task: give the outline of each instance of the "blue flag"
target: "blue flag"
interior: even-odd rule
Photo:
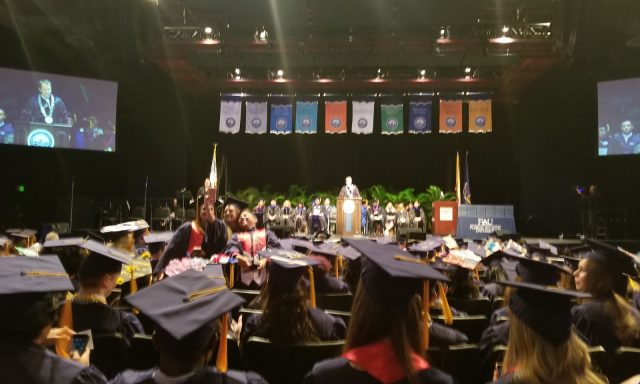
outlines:
[[[270,128],[270,132],[274,134],[288,134],[292,133],[292,104],[289,102],[276,102],[272,101],[271,108]]]
[[[313,134],[317,133],[317,119],[318,101],[296,101],[296,124],[295,129],[296,133],[302,133]]]
[[[470,181],[469,176],[468,151],[466,152],[465,161],[464,184],[462,189],[463,199],[462,204],[471,204],[471,198]]]
[[[420,134],[431,133],[432,124],[431,123],[432,105],[432,101],[420,100],[410,101],[409,116],[409,133]]]

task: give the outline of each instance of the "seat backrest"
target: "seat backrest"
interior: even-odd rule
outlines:
[[[476,344],[463,344],[459,345],[452,345],[447,348],[444,353],[444,359],[442,363],[442,369],[457,379],[456,383],[463,384],[473,384],[478,382],[478,376],[480,369],[480,350]]]
[[[128,361],[129,347],[127,342],[120,333],[113,333],[113,334],[93,335],[93,340],[94,348],[91,352],[90,357],[91,364],[97,367],[109,380],[128,367]]]
[[[334,317],[338,317],[342,319],[348,327],[352,314],[353,313],[345,311],[329,310],[324,310],[325,313],[330,315]]]
[[[469,343],[477,343],[480,339],[484,330],[489,325],[489,319],[485,316],[476,315],[474,316],[453,316],[453,323],[451,327],[464,333],[469,339]],[[440,323],[444,324],[444,316],[433,316],[432,319]]]
[[[175,210],[175,219],[180,220],[186,219],[185,218],[186,214],[185,209],[181,208],[182,207],[177,207]]]
[[[250,337],[244,348],[244,355],[247,369],[261,374],[270,383],[301,383],[306,373],[310,371],[314,364],[323,360],[339,356],[344,346],[344,340],[313,342],[295,345],[275,344],[266,339],[257,337]]]
[[[640,348],[623,347],[619,347],[614,354],[609,371],[609,378],[611,383],[619,383],[639,373],[640,373]]]
[[[607,374],[608,366],[608,355],[603,346],[590,346],[588,350],[592,365],[593,365],[594,369],[601,373],[605,375]]]
[[[237,294],[241,296],[245,299],[246,303],[245,305],[247,305],[253,301],[254,299],[260,295],[260,291],[258,290],[254,290],[238,289],[234,288],[233,287],[232,292]]]
[[[351,311],[351,308],[353,300],[353,295],[348,292],[340,292],[338,293],[333,293],[317,294],[316,299],[317,307],[326,310]]]
[[[479,376],[482,380],[483,383],[492,382],[496,366],[496,363],[502,363],[505,354],[508,346],[502,345],[495,345],[491,350],[485,360],[481,362],[481,371],[479,372]]]
[[[185,221],[194,220],[196,216],[195,209],[187,209],[185,215]]]
[[[158,220],[165,219],[169,217],[171,213],[170,209],[167,207],[158,207],[153,210],[153,214],[154,220]]]
[[[159,355],[154,346],[153,341],[151,336],[147,335],[136,334],[131,340],[131,345],[129,355],[129,368],[136,370],[144,370],[152,368],[158,364]]]
[[[456,309],[465,312],[469,315],[479,315],[490,316],[492,308],[492,304],[490,300],[486,298],[473,299],[465,300],[459,300],[452,298],[449,299],[449,304]]]

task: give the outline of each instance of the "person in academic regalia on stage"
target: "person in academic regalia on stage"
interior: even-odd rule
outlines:
[[[199,214],[195,220],[182,224],[175,232],[173,237],[167,246],[156,267],[153,273],[158,274],[164,270],[171,260],[184,258],[190,256],[194,249],[202,249],[206,257],[223,252],[226,246],[227,240],[227,232],[226,225],[215,216],[215,200],[210,198],[205,200],[199,209]]]
[[[61,98],[52,94],[52,85],[50,80],[43,79],[38,81],[38,94],[30,98],[21,113],[21,120],[29,122],[35,122],[47,124],[71,124],[71,119],[67,111],[65,104]]]
[[[265,223],[265,214],[266,210],[265,203],[264,199],[260,198],[256,206],[253,210],[253,214],[255,215],[257,221],[255,225],[259,228],[263,228]]]
[[[410,223],[411,227],[416,228],[422,231],[426,231],[426,217],[424,211],[420,206],[420,202],[416,199],[411,206],[407,206],[409,216],[408,216]]]
[[[48,350],[46,346],[56,341],[52,337],[69,338],[73,332],[66,329],[51,329],[56,315],[54,297],[55,293],[63,293],[74,289],[57,256],[43,256],[34,258],[20,256],[18,257],[0,257],[0,343],[0,383],[13,384],[44,384],[53,383],[90,384],[107,383],[106,379],[94,366],[88,366],[90,350],[86,350],[81,357],[76,353],[71,353],[71,360],[60,357]]]
[[[360,194],[358,188],[355,184],[352,183],[352,179],[350,175],[345,178],[345,184],[341,189],[340,194],[339,192],[339,197],[346,198],[360,198]]]
[[[85,258],[80,266],[79,273],[79,291],[63,305],[72,305],[72,317],[69,324],[62,324],[76,331],[91,330],[93,334],[102,334],[121,333],[128,341],[137,333],[144,333],[144,329],[138,319],[134,314],[111,307],[107,302],[107,298],[111,294],[122,271],[122,266],[131,264],[132,259],[129,255],[115,248],[109,248],[99,242],[88,240],[79,246],[86,249],[90,252]]]
[[[345,241],[365,256],[361,277],[354,300],[344,353],[339,357],[316,363],[304,380],[304,384],[355,383],[453,383],[453,379],[448,375],[432,367],[422,355],[428,344],[428,336],[424,334],[428,323],[427,318],[421,316],[423,306],[417,294],[426,281],[446,281],[447,278],[425,263],[415,262],[416,258],[392,245],[381,245],[365,240],[349,239]]]
[[[589,345],[595,346],[600,345],[612,356],[616,349],[621,346],[640,347],[640,313],[626,301],[626,293],[629,276],[637,276],[632,258],[615,247],[599,241],[590,240],[590,244],[594,247],[595,251],[585,254],[574,274],[577,290],[591,294],[592,298],[573,308],[572,312],[573,320],[577,330],[585,336]]]
[[[15,144],[15,132],[14,128],[12,124],[6,121],[6,115],[4,110],[0,109],[0,144]]]
[[[308,222],[308,231],[313,234],[320,231],[324,232],[326,224],[325,219],[323,213],[323,207],[321,201],[319,197],[314,197],[311,207],[309,211]]]
[[[346,333],[346,325],[342,319],[326,314],[321,308],[315,308],[307,301],[309,297],[315,296],[315,290],[307,295],[306,285],[303,280],[303,276],[308,274],[309,267],[319,264],[317,260],[292,250],[278,249],[272,249],[261,252],[262,256],[268,261],[268,279],[260,299],[262,314],[252,314],[243,320],[242,341],[246,340],[253,335],[267,338],[275,343],[290,344],[298,344],[311,341],[343,339]]]
[[[273,232],[263,229],[256,229],[257,218],[246,208],[240,215],[239,219],[240,231],[233,234],[232,238],[228,242],[227,246],[224,252],[236,260],[239,266],[235,271],[236,274],[234,287],[248,289],[258,289],[266,279],[266,269],[265,271],[266,260],[260,257],[259,252],[267,248],[280,248],[279,240]]]
[[[287,226],[289,227],[293,226],[293,216],[294,210],[291,206],[291,202],[287,198],[283,203],[278,219],[278,224],[283,226]]]
[[[295,209],[294,214],[294,218],[295,228],[296,232],[301,233],[307,231],[307,211],[302,201],[299,201]]]
[[[271,229],[272,227],[277,225],[277,221],[280,214],[280,208],[277,204],[275,199],[271,199],[269,206],[266,207],[265,216],[265,229]]]
[[[159,354],[158,366],[142,371],[127,370],[121,373],[112,380],[109,384],[163,384],[167,383],[180,384],[267,384],[257,373],[227,370],[226,341],[226,332],[220,330],[225,328],[226,314],[244,303],[242,297],[231,292],[224,285],[224,280],[209,279],[205,273],[192,270],[188,270],[180,274],[164,280],[138,293],[128,297],[127,301],[152,320],[155,326],[155,332],[153,336],[154,345]],[[215,368],[207,366],[213,351],[220,341],[220,332],[225,338],[218,349]]]
[[[500,282],[515,288],[509,299],[510,325],[509,343],[505,354],[501,376],[494,383],[506,384],[527,383],[569,383],[603,384],[608,381],[595,372],[590,360],[587,346],[575,332],[571,320],[571,299],[588,297],[589,295],[581,292],[565,290],[561,288],[521,282]]]

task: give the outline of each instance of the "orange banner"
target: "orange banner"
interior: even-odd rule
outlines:
[[[462,132],[462,100],[440,100],[439,123],[439,133],[458,133]]]
[[[477,133],[492,132],[492,100],[469,100],[469,133]]]
[[[327,133],[336,134],[347,133],[347,103],[344,99],[343,101],[325,101],[325,132]]]

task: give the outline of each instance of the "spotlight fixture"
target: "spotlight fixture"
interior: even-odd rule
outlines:
[[[436,40],[443,41],[447,40],[451,38],[451,30],[450,26],[441,26],[439,30],[438,39]]]
[[[509,27],[507,26],[503,26],[502,31],[503,35],[506,35],[509,31]]]
[[[259,42],[264,43],[268,42],[269,34],[267,30],[264,26],[262,26],[255,29],[254,37],[255,41]]]
[[[420,69],[418,72],[418,78],[422,80],[423,79],[425,79],[426,75],[426,69]]]
[[[209,27],[211,26],[206,26],[202,28],[202,39],[203,43],[208,44],[216,44],[220,42],[220,32],[217,28]]]
[[[284,75],[284,71],[282,69],[278,69],[276,73],[278,79],[282,79]]]
[[[234,71],[234,72],[236,75],[240,75],[241,73],[241,72],[240,68],[236,67]]]
[[[464,71],[466,75],[467,74],[470,74],[472,69],[470,68],[472,67],[466,67]]]
[[[212,34],[213,30],[211,27],[208,26],[204,28],[204,33],[208,35],[211,34]]]

